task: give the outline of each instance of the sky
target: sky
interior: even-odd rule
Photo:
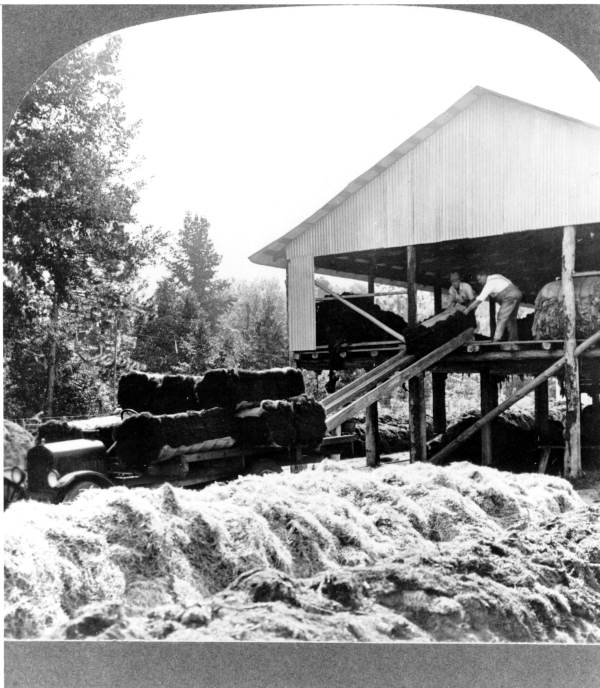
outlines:
[[[124,86],[123,95],[130,118],[143,120],[134,153],[145,157],[139,174],[148,181],[136,209],[138,222],[176,231],[186,210],[205,216],[210,223],[213,242],[222,256],[221,276],[242,278],[284,276],[281,270],[253,265],[247,257],[302,222],[355,178],[477,85],[600,125],[600,82],[574,54],[544,34],[515,23],[471,13],[433,8],[352,6],[316,7],[305,6],[215,13],[161,21],[120,31],[123,41],[120,61]]]

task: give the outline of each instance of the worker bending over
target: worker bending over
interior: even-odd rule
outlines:
[[[448,292],[450,297],[449,305],[450,307],[458,305],[467,306],[473,302],[475,298],[474,292],[470,284],[461,280],[461,274],[457,271],[450,272],[450,279],[451,285]]]
[[[475,309],[488,298],[493,300],[500,305],[497,317],[496,327],[493,338],[494,342],[500,342],[507,328],[509,341],[518,340],[517,316],[522,297],[521,291],[507,278],[499,274],[488,275],[486,271],[480,269],[476,275],[478,281],[483,287],[480,293],[473,302],[466,308],[458,307],[466,314]]]

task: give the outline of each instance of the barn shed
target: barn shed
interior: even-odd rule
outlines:
[[[371,294],[377,282],[408,289],[409,325],[416,322],[416,289],[433,290],[437,310],[441,310],[441,291],[447,287],[449,271],[457,269],[473,277],[478,267],[506,275],[523,290],[524,302],[532,304],[541,286],[561,277],[567,295],[572,291],[573,275],[594,273],[600,270],[600,128],[477,86],[352,182],[306,220],[250,257],[253,262],[287,270],[289,348],[299,365],[324,366],[316,339],[315,273],[366,280]],[[482,381],[492,373],[514,372],[536,374],[564,352],[540,348],[516,353],[465,350],[451,353],[429,369],[441,374],[453,370],[482,373]],[[574,386],[570,396],[580,398],[574,333],[566,337],[564,351],[576,375],[566,366],[567,389]],[[590,350],[581,353],[582,377],[592,382],[600,359]],[[410,383],[416,422],[425,415],[418,401],[423,371]],[[373,349],[375,356],[393,356],[401,345]],[[438,416],[442,391],[438,383]],[[416,457],[424,452],[417,446]]]

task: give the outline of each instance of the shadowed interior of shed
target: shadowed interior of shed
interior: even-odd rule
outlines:
[[[423,287],[432,287],[438,284],[444,288],[449,287],[449,273],[454,270],[459,270],[464,280],[476,285],[475,275],[479,268],[487,269],[490,274],[501,273],[517,284],[523,293],[525,302],[532,304],[541,287],[561,276],[561,251],[563,227],[557,227],[541,230],[532,230],[479,238],[470,238],[416,245],[416,282]],[[315,271],[365,279],[371,273],[380,282],[407,282],[407,247],[395,247],[331,255],[315,256]],[[600,223],[577,226],[576,239],[576,271],[581,272],[597,270],[600,263]]]

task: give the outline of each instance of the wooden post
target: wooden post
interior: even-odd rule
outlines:
[[[366,458],[367,466],[375,467],[380,464],[379,444],[378,421],[378,405],[376,401],[365,409],[365,440]]]
[[[434,434],[442,434],[446,429],[447,424],[446,407],[446,400],[445,396],[447,375],[444,373],[432,373],[432,405],[433,427]]]
[[[547,380],[534,389],[535,411],[535,427],[538,438],[542,439],[548,436],[549,406],[549,389],[548,380]]]
[[[407,322],[409,326],[413,326],[417,324],[417,300],[416,277],[416,246],[407,246]]]
[[[371,271],[368,276],[368,286],[367,293],[371,294],[375,294],[375,279],[376,263],[374,257],[371,260]],[[373,303],[375,303],[375,296],[372,297]]]
[[[432,373],[432,405],[433,427],[434,434],[442,434],[446,429],[447,422],[446,413],[446,401],[445,396],[447,375],[443,373]],[[442,289],[440,281],[436,281],[434,288],[434,310],[435,314],[442,312]]]
[[[564,385],[566,401],[565,428],[564,476],[568,478],[575,478],[581,476],[580,399],[578,361],[575,355],[576,343],[576,308],[573,275],[575,267],[575,226],[566,226],[563,231],[562,252],[562,287],[564,302],[565,324],[565,352]]]
[[[442,289],[441,284],[438,280],[434,285],[433,295],[434,299],[434,313],[437,314],[443,311],[442,299]]]
[[[498,402],[498,388],[496,379],[492,376],[488,370],[480,370],[480,390],[481,416],[483,417],[497,406]],[[481,449],[482,465],[487,466],[491,466],[493,459],[492,432],[492,428],[491,424],[486,424],[481,429]]]
[[[409,380],[409,418],[410,440],[410,462],[427,460],[425,401],[424,372]],[[408,325],[413,326],[417,324],[416,251],[416,246],[407,246],[407,271]]]
[[[490,335],[490,339],[493,339],[495,333],[496,327],[496,304],[494,300],[490,298],[489,303],[489,313]]]
[[[368,467],[377,467],[380,463],[378,417],[378,402],[376,401],[365,409],[365,442],[366,462]],[[375,277],[372,272],[368,277],[368,293],[375,293]],[[373,304],[375,301],[375,297],[373,297]]]

